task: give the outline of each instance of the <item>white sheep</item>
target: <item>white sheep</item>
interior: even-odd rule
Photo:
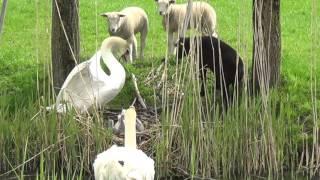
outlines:
[[[182,34],[182,30],[184,22],[184,18],[186,17],[187,3],[183,4],[174,4],[177,2],[174,0],[154,0],[157,2],[159,13],[163,17],[162,24],[164,28],[168,33],[168,48],[170,54],[174,54],[174,42],[176,42],[177,38],[177,33]],[[205,2],[195,1],[192,7],[192,18],[193,18],[196,30],[201,33],[207,35],[212,35],[217,38],[216,29],[216,13],[212,6]],[[190,29],[190,22],[187,28]],[[176,36],[174,37],[175,32]]]
[[[140,55],[140,59],[143,59],[144,55],[144,50],[146,42],[146,39],[148,31],[148,19],[147,15],[144,10],[138,7],[128,7],[118,12],[108,12],[101,14],[101,16],[106,17],[108,22],[108,30],[110,35],[113,36],[118,36],[128,41],[130,44],[129,52],[130,56],[130,61],[131,61],[137,57],[137,41],[135,35],[136,33],[140,33],[141,40]]]

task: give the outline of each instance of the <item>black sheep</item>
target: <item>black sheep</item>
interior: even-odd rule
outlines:
[[[201,37],[196,37],[193,42],[195,43],[192,47],[195,47],[195,54],[200,53],[199,58],[202,61],[199,63],[200,67],[200,77],[202,82],[201,87],[201,96],[204,96],[204,86],[206,75],[207,68],[209,69],[215,74],[216,82],[215,87],[219,90],[223,90],[223,99],[226,106],[231,98],[229,90],[229,87],[231,84],[233,89],[236,82],[236,78],[238,78],[239,85],[243,79],[244,71],[244,67],[242,59],[240,58],[235,50],[223,41],[212,36],[203,36]],[[179,60],[184,56],[188,55],[190,51],[190,37],[180,38],[176,44],[177,48],[177,54]],[[221,60],[219,64],[219,57],[221,57]],[[199,45],[195,44],[199,41]],[[198,50],[201,49],[201,51]]]

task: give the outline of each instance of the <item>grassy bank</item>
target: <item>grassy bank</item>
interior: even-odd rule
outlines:
[[[166,53],[166,35],[161,26],[161,19],[157,13],[154,1],[137,0],[133,1],[115,1],[111,3],[103,0],[89,1],[80,1],[81,60],[88,59],[99,47],[101,41],[107,36],[105,20],[98,14],[107,11],[118,10],[126,6],[136,5],[146,9],[150,22],[150,31],[148,35],[145,61],[138,61],[132,65],[125,65],[128,70],[136,74],[142,95],[147,101],[148,105],[153,106],[155,101],[163,110],[160,120],[160,126],[156,125],[150,130],[150,141],[146,149],[156,162],[158,177],[178,175],[205,177],[229,178],[233,176],[279,176],[289,173],[293,178],[299,173],[310,176],[317,172],[320,159],[319,138],[319,98],[320,16],[319,2],[317,6],[314,1],[282,1],[281,8],[282,44],[281,85],[266,97],[250,97],[244,94],[239,101],[239,106],[230,109],[222,121],[220,108],[212,97],[215,92],[209,92],[205,99],[199,97],[199,85],[194,75],[196,70],[187,63],[176,65],[172,58],[168,66],[169,70],[166,83],[159,89],[154,88],[160,77],[147,84],[145,80],[152,68],[157,69]],[[10,171],[10,176],[20,177],[31,174],[43,179],[77,178],[81,179],[85,176],[90,176],[93,161],[96,154],[108,148],[115,140],[100,115],[89,118],[75,119],[72,113],[65,117],[41,111],[42,107],[52,103],[53,99],[51,83],[50,48],[51,16],[51,1],[22,0],[9,2],[4,30],[0,40],[0,170],[0,176],[4,173]],[[252,49],[251,0],[234,1],[216,0],[212,2],[217,12],[219,37],[237,49],[244,60],[247,69],[251,67]],[[129,77],[121,94],[107,106],[112,107],[128,107],[134,98],[133,85]]]

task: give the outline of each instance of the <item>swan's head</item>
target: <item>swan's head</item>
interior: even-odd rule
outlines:
[[[118,12],[108,12],[106,13],[102,13],[101,16],[106,17],[106,18],[108,22],[108,24],[109,32],[114,33],[118,32],[118,31],[120,28],[122,24],[124,19],[126,16],[125,14]]]
[[[101,49],[102,52],[106,52],[111,51],[112,54],[119,57],[127,54],[128,51],[130,47],[130,44],[125,40],[119,37],[113,36],[107,38],[102,42]]]
[[[163,16],[167,14],[168,14],[168,10],[170,5],[175,3],[177,1],[175,0],[155,0],[155,2],[156,2],[158,6],[158,10],[160,15]]]

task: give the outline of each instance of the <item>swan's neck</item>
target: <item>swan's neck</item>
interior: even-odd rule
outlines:
[[[136,149],[136,114],[135,112],[134,110],[128,109],[125,114],[125,147],[128,148],[132,149]]]
[[[123,67],[114,56],[111,51],[111,49],[108,49],[108,50],[101,52],[102,57],[103,61],[108,68],[110,72],[110,77],[114,78],[115,80],[118,79],[120,83],[120,81],[125,78],[125,71]],[[100,67],[99,65],[98,67]]]

